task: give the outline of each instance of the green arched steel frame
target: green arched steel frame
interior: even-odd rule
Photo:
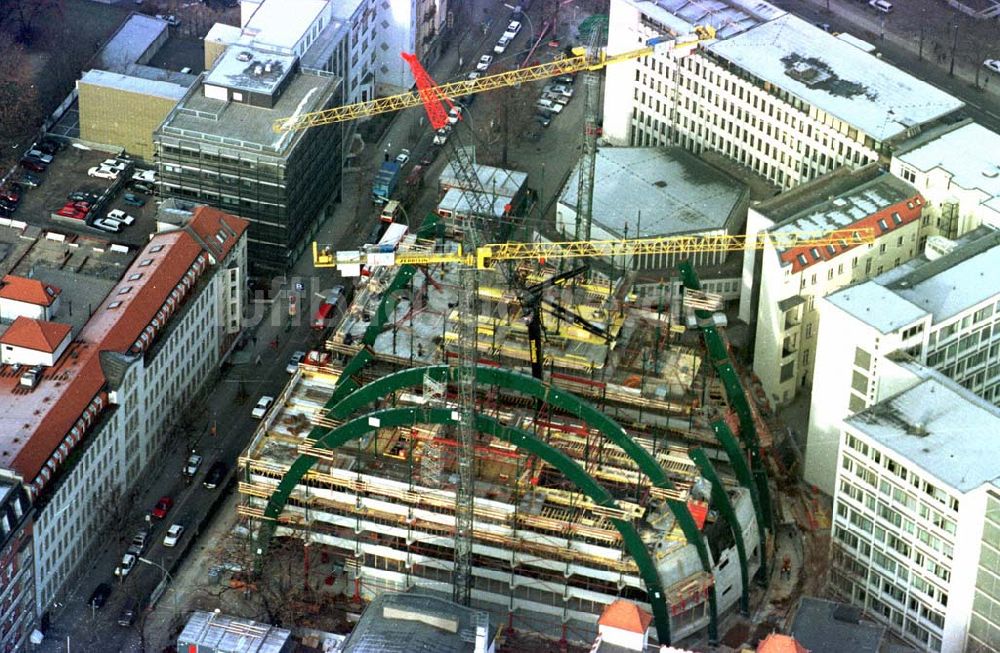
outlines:
[[[734,509],[726,491],[709,458],[699,446],[688,450],[689,456],[698,468],[704,478],[711,482],[711,494],[712,502],[728,523],[735,542],[740,568],[742,587],[740,602],[740,611],[746,617],[749,613],[749,581],[748,564],[742,532]]]
[[[766,530],[760,518],[759,498],[757,494],[757,487],[753,480],[749,467],[737,441],[725,421],[719,420],[711,424],[713,432],[725,451],[734,473],[741,486],[748,490],[757,519],[758,545],[760,564],[758,578],[766,581],[767,573],[766,556],[764,555],[766,540]]]
[[[506,426],[487,416],[476,415],[476,426],[479,431],[502,439],[536,456],[560,471],[582,492],[598,505],[610,509],[617,509],[616,501],[608,491],[598,483],[573,459],[525,431]],[[377,411],[361,416],[325,433],[315,444],[316,448],[332,450],[379,428],[428,424],[447,424],[453,422],[453,412],[446,408],[398,408]],[[665,595],[656,567],[645,544],[630,520],[611,518],[612,522],[622,536],[626,549],[635,561],[646,588],[660,642],[666,644],[671,642],[670,621]],[[264,524],[270,524],[265,537],[269,537],[283,508],[293,489],[317,460],[316,456],[302,455],[296,459],[269,500],[264,513]]]
[[[770,493],[766,471],[751,410],[738,376],[729,360],[729,353],[719,333],[709,322],[712,313],[702,309],[696,309],[695,314],[699,321],[705,325],[700,327],[706,347],[715,369],[723,383],[729,403],[737,415],[740,423],[740,434],[750,458],[750,467],[759,498],[757,519],[768,530],[772,530],[772,521]],[[701,290],[701,284],[690,262],[686,261],[678,265],[684,287],[694,290]],[[761,560],[765,557],[762,550]]]
[[[619,424],[571,393],[555,388],[528,375],[495,367],[477,366],[476,377],[478,383],[497,386],[538,399],[575,416],[597,430],[605,437],[620,447],[650,479],[651,483],[658,488],[673,490],[674,486],[660,466],[649,452],[635,442]],[[421,385],[427,376],[438,382],[456,379],[459,368],[438,365],[419,368],[411,368],[384,376],[349,394],[330,409],[328,416],[333,419],[343,420],[363,406],[387,396],[397,390]],[[686,503],[675,499],[668,499],[667,504],[682,530],[688,543],[696,547],[704,572],[712,574],[712,565],[707,546]],[[710,636],[715,637],[717,633],[717,597],[713,583],[709,592]]]

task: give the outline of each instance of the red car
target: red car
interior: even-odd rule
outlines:
[[[173,505],[173,499],[168,496],[162,496],[151,512],[152,516],[158,519],[163,519]]]
[[[36,160],[24,158],[26,159],[21,159],[20,166],[30,171],[40,173],[45,172],[46,166],[40,162]]]
[[[56,215],[63,217],[84,221],[86,217],[86,212],[79,211],[70,206],[71,207],[64,207],[56,211]]]
[[[0,197],[10,202],[14,203],[18,203],[20,199],[20,193],[16,190],[12,188],[5,188],[0,189]]]

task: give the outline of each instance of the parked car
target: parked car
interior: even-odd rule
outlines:
[[[112,590],[110,585],[102,582],[95,588],[87,602],[87,605],[95,609],[100,609],[106,602]]]
[[[117,620],[118,625],[125,627],[129,627],[133,625],[135,621],[137,609],[137,601],[132,598],[128,598],[123,605]]]
[[[411,153],[409,149],[403,148],[395,158],[395,162],[399,164],[400,166],[404,166],[410,159]]]
[[[85,201],[75,201],[71,203],[72,207],[80,211],[89,212],[92,206],[91,202]]]
[[[2,199],[15,204],[19,203],[20,199],[20,192],[12,187],[8,186],[6,187],[0,188],[0,199]]]
[[[495,54],[500,55],[504,53],[507,47],[511,41],[511,39],[505,36],[502,36],[495,45],[493,50]]]
[[[6,199],[0,198],[0,207],[8,211],[12,212],[16,211],[18,204],[17,202],[12,202]]]
[[[162,496],[151,511],[151,515],[155,518],[159,519],[163,519],[169,511],[173,505],[173,499],[169,496]]]
[[[192,452],[192,454],[188,456],[182,471],[183,475],[188,477],[192,477],[196,475],[203,460],[202,456]]]
[[[521,24],[518,20],[513,20],[508,24],[507,28],[503,34],[503,37],[510,39],[514,39],[521,29]]]
[[[455,105],[448,111],[448,123],[453,125],[457,123],[462,117],[462,107],[459,105]]]
[[[180,19],[173,15],[172,14],[168,15],[157,14],[156,18],[163,20],[171,27],[179,27],[181,23]]]
[[[573,88],[571,86],[559,84],[555,84],[550,86],[549,92],[554,93],[552,94],[562,95],[568,98],[572,97],[574,92]]]
[[[122,199],[124,203],[132,206],[141,207],[145,205],[146,201],[143,199],[132,193],[123,193]]]
[[[24,185],[28,187],[38,187],[41,183],[42,179],[34,174],[27,172],[22,172],[20,176],[19,182]]]
[[[450,134],[450,125],[446,125],[436,131],[434,136],[432,140],[433,144],[438,145],[445,145]]]
[[[252,410],[252,417],[258,419],[262,419],[270,407],[274,400],[273,396],[264,395],[260,398]]]
[[[113,180],[117,179],[119,175],[119,171],[101,167],[91,167],[88,171],[88,176],[98,178]]]
[[[29,158],[21,158],[20,163],[21,167],[32,172],[41,173],[45,172],[46,166],[38,160]]]
[[[140,530],[134,535],[126,552],[136,556],[140,556],[145,548],[148,536],[148,532],[144,530]]]
[[[297,370],[299,365],[306,356],[306,352],[302,351],[297,351],[293,353],[286,366],[286,372],[293,375]]]
[[[134,224],[136,219],[132,216],[127,214],[121,209],[114,209],[108,213],[106,217],[121,223],[127,226]]]
[[[482,73],[478,71],[472,71],[467,74],[467,80],[472,81],[476,80],[483,75],[482,74]]]
[[[78,201],[95,202],[99,198],[96,194],[88,192],[82,191],[75,191],[67,194],[67,199],[74,201]]]
[[[482,55],[476,65],[476,70],[482,72],[486,72],[493,61],[493,57],[490,55]]]
[[[152,195],[154,189],[150,184],[143,182],[133,182],[129,184],[129,188],[134,191],[148,195]]]
[[[116,221],[105,218],[99,218],[92,221],[92,226],[100,230],[111,233],[120,233],[122,230],[122,224]]]
[[[172,524],[169,528],[164,538],[163,543],[164,547],[174,547],[184,532],[184,526],[180,524]]]
[[[127,552],[123,557],[119,566],[114,571],[115,576],[122,578],[126,577],[134,567],[137,560],[137,556]]]
[[[536,113],[535,116],[535,120],[544,127],[548,127],[551,123],[551,114],[543,113]]]
[[[86,216],[86,212],[77,210],[71,206],[64,206],[55,212],[56,215],[81,221],[85,220]]]
[[[156,182],[156,171],[151,169],[145,170],[133,170],[132,180],[144,182],[152,184]]]
[[[44,139],[34,145],[34,148],[46,154],[53,155],[62,150],[65,149],[65,144],[59,141],[52,139]]]
[[[996,73],[1000,73],[1000,60],[994,59],[987,59],[983,61],[983,66]]]
[[[573,74],[566,74],[558,76],[555,80],[557,83],[565,85],[570,86],[574,83],[575,77]]]
[[[203,484],[206,489],[215,489],[223,480],[228,470],[228,466],[225,462],[218,460],[213,463],[206,474]]]
[[[47,165],[51,164],[53,160],[53,156],[36,149],[30,149],[25,155],[25,157],[34,159],[38,160]]]

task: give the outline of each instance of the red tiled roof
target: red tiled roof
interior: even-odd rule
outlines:
[[[874,229],[876,239],[896,229],[909,224],[919,219],[925,202],[923,197],[919,194],[905,199],[838,229],[852,229],[866,227]],[[862,245],[852,244],[844,240],[840,245],[808,246],[793,247],[780,252],[781,261],[792,265],[792,272],[797,273],[818,262],[832,260],[843,253]]]
[[[0,343],[12,346],[25,348],[53,354],[70,332],[72,328],[66,324],[37,320],[20,315],[0,338]]]
[[[186,231],[174,231],[155,235],[140,253],[119,282],[92,316],[78,336],[83,343],[73,359],[59,362],[70,376],[59,389],[44,383],[32,393],[51,393],[46,400],[47,409],[41,417],[14,417],[20,424],[5,435],[27,443],[30,438],[31,446],[13,447],[13,456],[0,456],[0,465],[13,468],[28,484],[33,481],[54,451],[104,385],[105,379],[99,358],[100,351],[127,352],[163,305],[169,295],[204,249]],[[18,383],[15,377],[13,384],[5,383],[6,379],[0,379],[0,394],[12,394]],[[110,308],[114,302],[121,302],[114,308]],[[13,397],[19,402],[27,398]]]
[[[213,207],[205,206],[200,206],[195,209],[192,217],[187,226],[198,238],[202,240],[209,250],[218,260],[222,260],[229,252],[249,226],[249,221],[223,212]]]
[[[43,306],[50,306],[62,291],[58,288],[44,283],[38,280],[14,275],[5,275],[0,283],[0,299],[8,299]]]
[[[636,633],[644,633],[652,622],[653,616],[630,601],[622,599],[618,599],[606,607],[598,621],[599,626],[605,626]]]
[[[791,636],[774,633],[770,633],[756,648],[757,653],[811,653]]]

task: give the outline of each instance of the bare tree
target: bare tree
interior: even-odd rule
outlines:
[[[30,44],[33,38],[37,21],[43,16],[62,15],[62,0],[0,0],[0,27],[9,24],[20,43]]]
[[[0,33],[0,169],[7,169],[21,153],[14,146],[22,139],[28,136],[37,125],[41,117],[38,94],[23,47],[5,33]]]
[[[98,502],[98,512],[103,515],[106,520],[111,533],[120,543],[124,542],[129,529],[128,518],[133,507],[138,497],[138,490],[137,486],[125,493],[120,486],[115,485],[104,492]]]

